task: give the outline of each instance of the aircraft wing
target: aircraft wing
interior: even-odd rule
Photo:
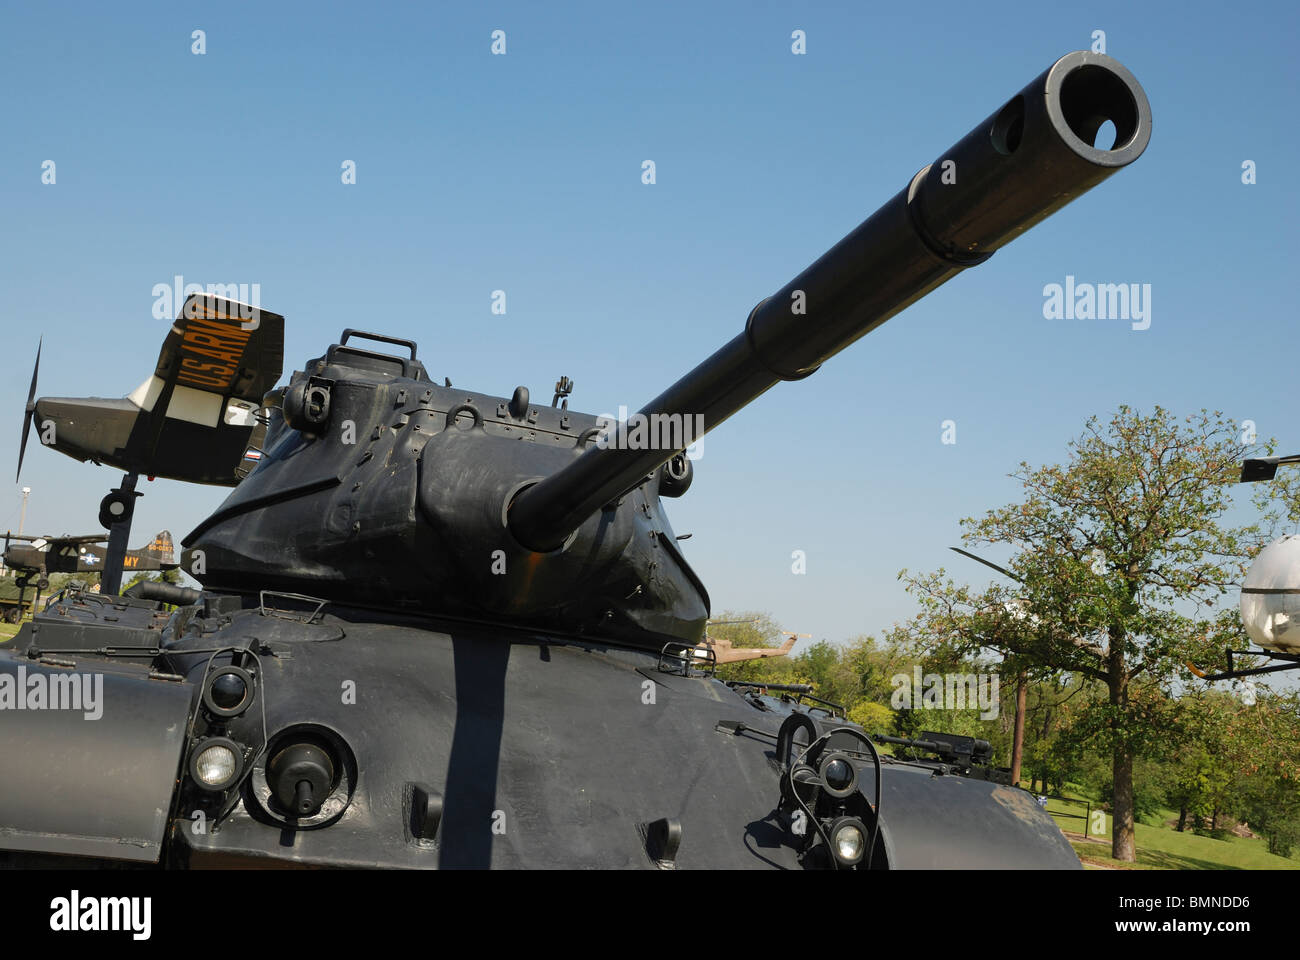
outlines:
[[[70,536],[66,535],[60,536],[39,536],[16,534],[6,534],[7,539],[18,541],[34,542],[38,541],[54,545],[91,543],[98,542],[104,542],[108,539],[106,534],[100,534]]]

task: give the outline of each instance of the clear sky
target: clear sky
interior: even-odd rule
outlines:
[[[949,553],[961,518],[1016,499],[1015,464],[1058,462],[1090,414],[1159,403],[1179,413],[1219,408],[1300,451],[1293,362],[1297,340],[1297,9],[1294,4],[1084,3],[1069,4],[662,3],[644,4],[6,4],[0,23],[0,271],[6,367],[0,402],[10,421],[13,466],[32,359],[45,334],[39,395],[123,396],[150,373],[168,324],[152,316],[157,283],[259,283],[262,305],[287,316],[286,375],[353,326],[416,339],[431,376],[506,397],[518,383],[545,401],[562,373],[576,380],[572,406],[595,413],[638,407],[737,332],[754,304],[780,287],[1065,51],[1091,47],[1095,30],[1145,87],[1154,117],[1151,145],[1139,162],[858,343],[806,381],[779,386],[706,439],[693,490],[668,510],[716,609],[765,609],[790,629],[835,641],[882,629],[914,612],[896,572],[942,566],[980,582],[984,571]],[[21,481],[32,488],[26,532],[95,532],[99,498],[121,475],[32,445]],[[1043,288],[1070,275],[1082,282],[1151,284],[1151,328],[1136,332],[1126,320],[1044,320]],[[164,527],[180,538],[224,500],[226,490],[156,480],[138,506],[133,546]],[[21,497],[17,484],[0,498],[0,525],[17,530]],[[506,315],[491,314],[492,291],[506,291]],[[957,443],[941,444],[941,422],[955,420]],[[792,574],[792,551],[806,551],[807,574]],[[1244,160],[1256,162],[1257,184],[1240,182]],[[506,55],[490,53],[496,29],[506,31]],[[790,51],[795,29],[806,31],[806,55]],[[656,162],[656,184],[642,184],[642,161]],[[206,53],[192,54],[193,30],[205,31]],[[341,183],[343,162],[356,163],[356,184]],[[55,161],[56,183],[41,183],[45,160]]]

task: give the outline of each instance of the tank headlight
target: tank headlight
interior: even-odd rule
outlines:
[[[818,773],[826,790],[831,796],[842,799],[852,794],[856,788],[856,771],[848,757],[842,753],[829,753],[820,763]]]
[[[192,755],[188,770],[192,778],[202,789],[216,792],[226,790],[238,781],[243,769],[242,748],[232,740],[222,737],[200,741]]]
[[[231,665],[216,669],[209,676],[203,691],[203,702],[206,709],[214,716],[225,719],[233,718],[243,713],[252,702],[254,685],[252,676],[242,668]]]
[[[854,866],[862,860],[866,850],[866,832],[864,824],[856,818],[844,817],[833,822],[829,831],[832,854],[841,866]]]

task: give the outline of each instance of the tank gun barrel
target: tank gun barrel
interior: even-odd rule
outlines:
[[[992,253],[1140,156],[1150,138],[1151,112],[1141,85],[1120,63],[1104,55],[1080,51],[1064,55],[935,161],[918,172],[902,190],[787,285],[753,309],[743,331],[640,410],[641,422],[700,423],[709,431],[781,380],[800,380],[843,349],[962,270],[985,261]],[[508,523],[518,542],[537,553],[557,549],[589,516],[637,485],[681,450],[652,442],[644,450],[628,444],[602,442],[587,447],[571,464],[520,492],[509,506]],[[1107,150],[1093,146],[1099,129],[1108,119],[1115,127],[1114,144]]]

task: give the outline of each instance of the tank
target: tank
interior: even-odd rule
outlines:
[[[534,404],[523,386],[504,396],[431,382],[407,333],[348,331],[265,399],[266,439],[255,468],[184,541],[183,565],[202,590],[143,583],[121,597],[66,591],[0,652],[0,705],[38,690],[80,696],[71,709],[0,711],[1,846],[13,863],[115,860],[169,866],[278,866],[708,868],[1080,867],[1060,830],[1029,794],[946,754],[916,762],[879,755],[872,737],[814,698],[716,679],[701,643],[711,604],[667,517],[664,501],[687,493],[695,469],[684,448],[780,382],[808,377],[839,351],[1136,159],[1150,139],[1150,107],[1138,82],[1108,56],[1079,51],[1056,60],[809,267],[751,311],[741,331],[621,424],[568,409],[563,381],[550,404]],[[1114,148],[1092,146],[1106,119],[1117,128]]]

